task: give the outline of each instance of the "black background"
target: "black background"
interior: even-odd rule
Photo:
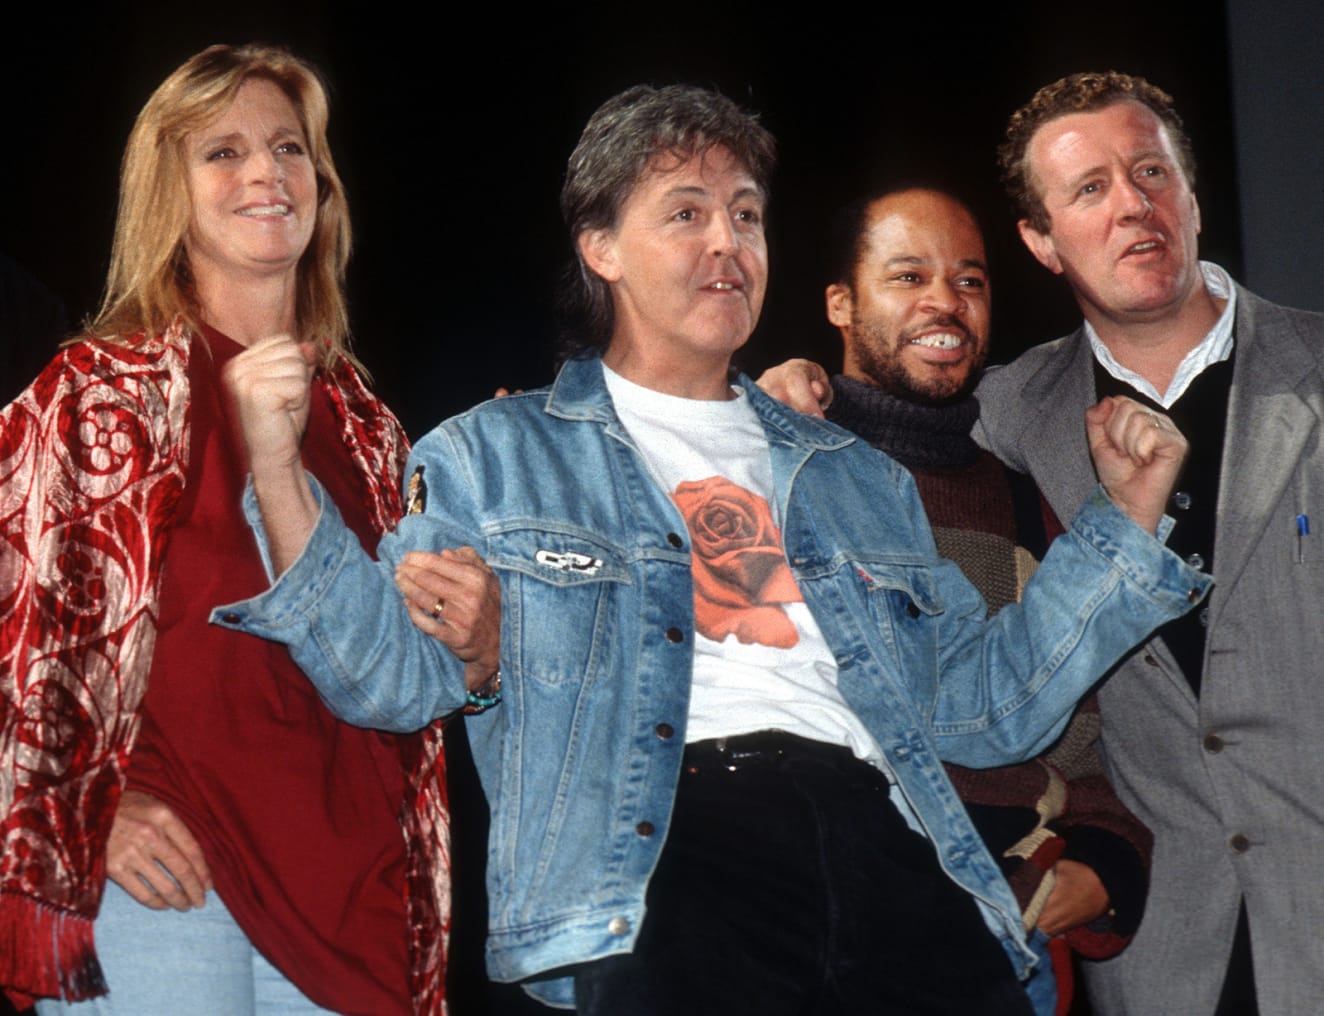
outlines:
[[[554,284],[568,249],[556,205],[564,162],[590,112],[605,98],[632,83],[686,81],[715,87],[757,111],[779,140],[781,156],[769,222],[772,274],[763,320],[741,361],[753,369],[805,352],[835,364],[840,345],[823,319],[820,236],[831,210],[870,180],[931,174],[965,192],[985,227],[994,279],[994,359],[1072,328],[1079,319],[1063,288],[1022,251],[997,183],[993,153],[1008,114],[1039,86],[1072,70],[1116,68],[1145,75],[1174,94],[1196,144],[1205,227],[1201,252],[1240,270],[1226,31],[1217,3],[1111,4],[1106,12],[1037,2],[1012,6],[796,7],[794,16],[713,8],[545,6],[529,17],[502,10],[439,15],[437,26],[390,4],[344,6],[310,1],[279,5],[234,3],[181,16],[173,4],[100,5],[93,12],[44,15],[40,24],[10,35],[0,75],[7,97],[9,200],[0,204],[0,247],[63,299],[74,325],[98,303],[113,229],[119,157],[135,114],[155,86],[186,57],[214,41],[285,43],[322,67],[332,90],[332,147],[350,195],[356,238],[350,285],[356,348],[413,437],[503,386],[534,386],[552,374]],[[28,378],[4,377],[6,399]],[[50,350],[28,350],[35,371]]]

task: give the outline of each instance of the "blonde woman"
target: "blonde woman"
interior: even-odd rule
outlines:
[[[365,388],[348,347],[342,282],[351,242],[346,199],[326,144],[327,99],[315,71],[280,48],[214,46],[188,60],[156,90],[136,120],[123,161],[119,210],[105,300],[95,320],[0,417],[0,982],[17,1001],[40,995],[39,1012],[80,1011],[135,1013],[325,1011],[380,1014],[443,1011],[443,956],[449,920],[446,807],[439,727],[406,737],[359,730],[333,719],[281,647],[208,624],[210,609],[266,586],[240,508],[247,466],[220,374],[242,349],[277,334],[297,337],[316,371],[303,464],[331,487],[369,549],[400,514],[399,480],[407,444],[396,420]],[[462,624],[465,596],[455,596],[447,620]]]

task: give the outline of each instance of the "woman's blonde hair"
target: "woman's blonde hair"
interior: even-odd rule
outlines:
[[[192,216],[184,152],[186,137],[220,117],[247,79],[271,80],[286,93],[300,117],[317,183],[317,216],[312,238],[297,267],[296,322],[300,339],[315,341],[327,366],[343,355],[355,362],[347,347],[349,332],[344,279],[351,246],[351,230],[345,191],[336,171],[327,142],[328,100],[316,69],[280,47],[252,44],[243,46],[215,45],[195,55],[173,72],[154,92],[136,118],[122,161],[118,213],[104,300],[88,332],[127,341],[137,333],[157,334],[181,317],[196,330],[202,315],[195,296],[184,242]]]

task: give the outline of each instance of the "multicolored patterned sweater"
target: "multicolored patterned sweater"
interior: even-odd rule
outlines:
[[[1115,795],[1105,777],[1095,748],[1099,727],[1097,706],[1092,698],[1083,703],[1062,739],[1046,754],[1016,766],[977,771],[949,764],[946,769],[992,855],[998,860],[1022,908],[1027,929],[1034,927],[1054,886],[1053,865],[1063,857],[1092,867],[1108,891],[1112,910],[1105,917],[1066,933],[1067,943],[1084,956],[1099,960],[1119,953],[1138,926],[1147,892],[1152,835]],[[904,401],[852,378],[833,377],[834,398],[826,416],[904,464],[914,476],[941,554],[955,561],[983,594],[992,612],[1017,599],[1047,545],[1063,529],[1027,476],[1013,472],[978,447],[969,436],[979,410],[973,398],[944,406],[924,406]]]

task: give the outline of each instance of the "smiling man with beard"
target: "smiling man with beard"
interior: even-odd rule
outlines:
[[[1062,529],[1027,477],[1007,469],[969,437],[979,407],[971,396],[988,353],[991,291],[982,233],[967,207],[947,193],[916,187],[881,192],[848,205],[836,218],[829,245],[832,283],[825,290],[827,317],[842,332],[844,373],[832,379],[833,399],[825,414],[906,466],[915,478],[940,552],[960,565],[994,611],[1016,600],[1051,538]],[[1143,911],[1151,837],[1145,827],[1122,805],[1103,776],[1094,744],[1099,723],[1092,699],[1058,744],[1042,757],[1014,766],[979,771],[949,764],[946,769],[980,833],[1016,893],[1033,946],[1046,959],[1026,986],[1038,1014],[1050,1016],[1071,998],[1070,947],[1093,959],[1113,956],[1125,946]]]
[[[987,357],[990,319],[990,289],[982,236],[970,212],[947,194],[921,188],[904,188],[859,201],[843,210],[835,224],[833,279],[826,292],[827,319],[841,330],[844,346],[844,375],[920,404],[953,402],[971,394]]]

